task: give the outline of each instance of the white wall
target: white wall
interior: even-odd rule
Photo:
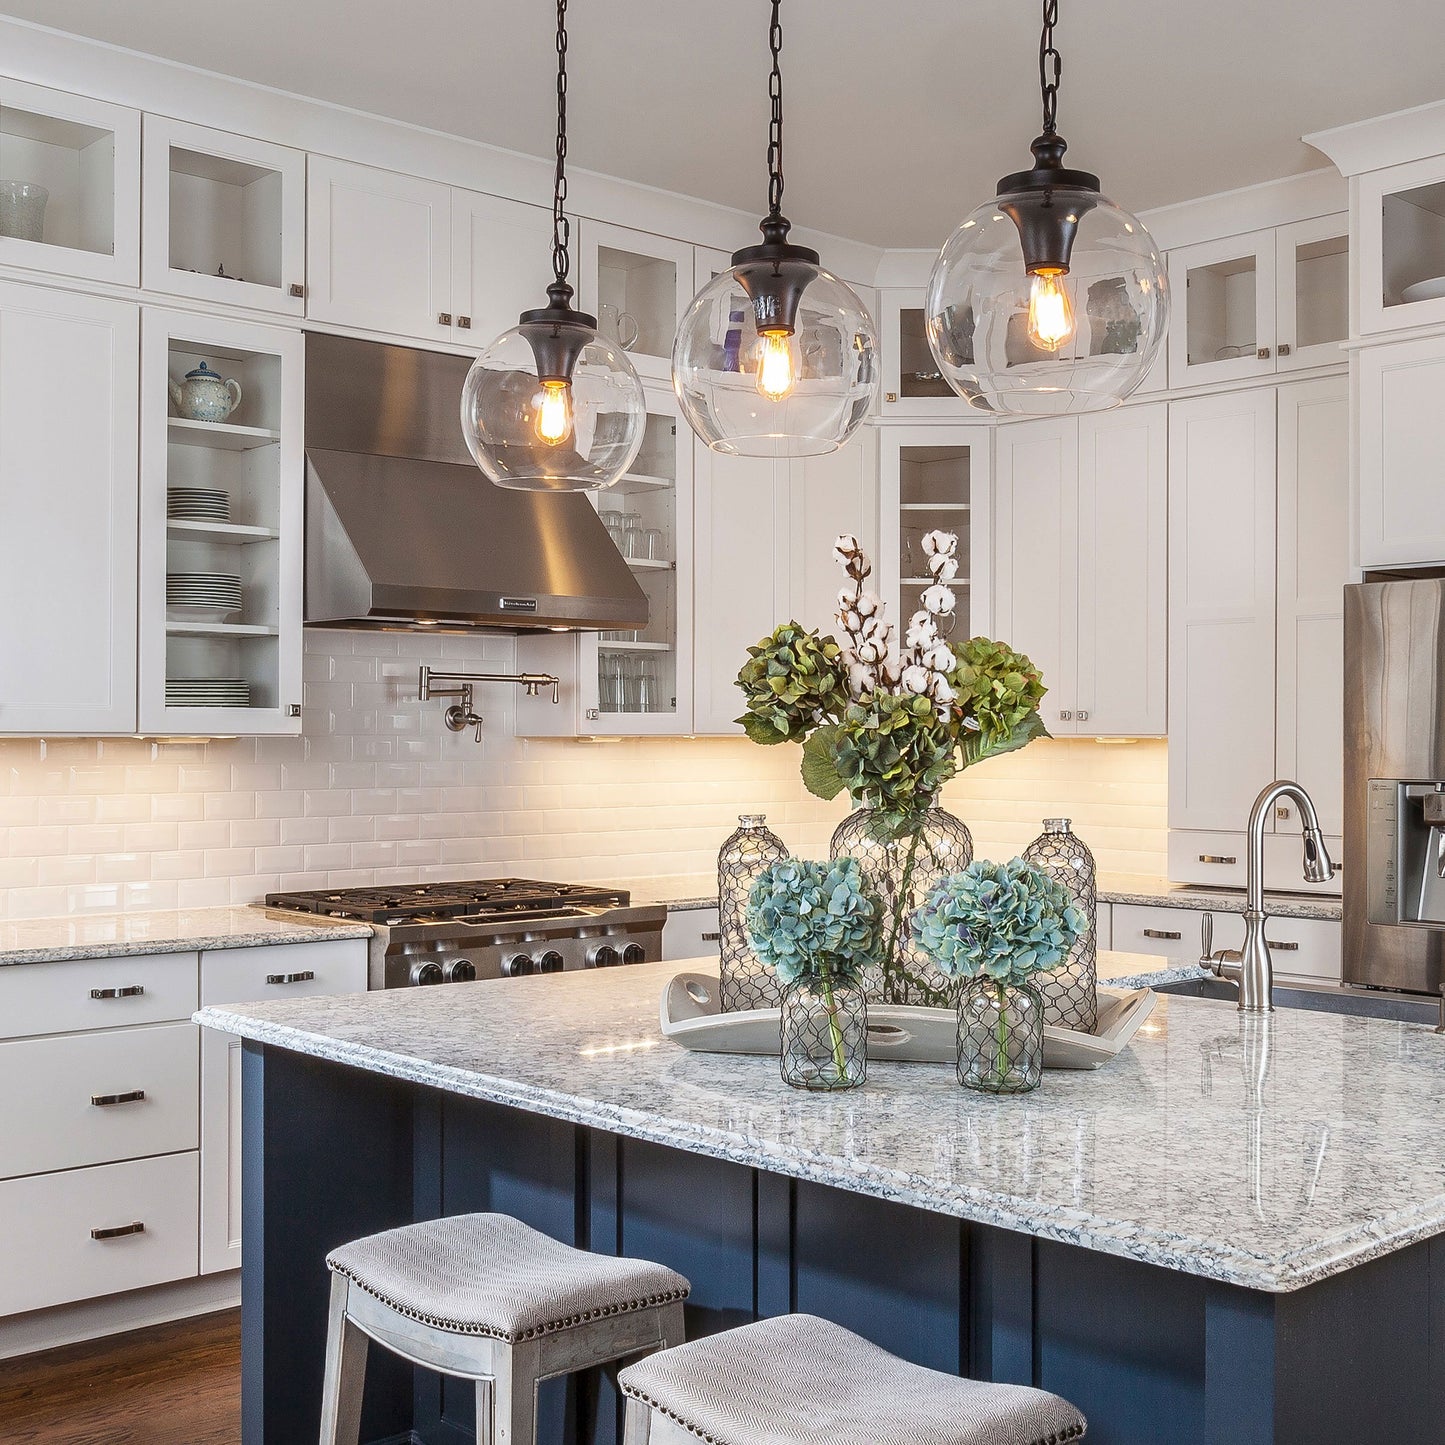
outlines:
[[[305,738],[171,743],[129,739],[0,742],[0,917],[20,918],[123,908],[171,908],[253,901],[268,890],[509,873],[616,882],[708,874],[738,812],[763,810],[794,850],[821,857],[846,805],[813,800],[800,785],[796,747],[759,748],[740,740],[635,740],[591,743],[519,741],[511,737],[511,689],[485,687],[478,704],[490,721],[484,744],[442,728],[442,704],[416,702],[416,670],[421,661],[512,663],[511,638],[470,639],[310,632],[306,659]],[[1034,837],[1043,814],[1069,813],[1108,871],[1164,872],[1166,751],[1162,742],[1110,746],[1060,740],[985,765],[947,790],[946,803],[974,827],[980,853],[1007,857]]]

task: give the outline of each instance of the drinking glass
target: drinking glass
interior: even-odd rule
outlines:
[[[599,709],[608,713],[619,713],[626,710],[627,670],[627,660],[625,654],[609,651],[599,655]]]
[[[640,515],[636,513],[624,513],[622,524],[622,541],[619,547],[625,557],[632,559],[645,557],[646,553],[645,533]]]
[[[636,660],[637,711],[647,713],[660,711],[661,707],[658,663],[655,657],[643,655]]]
[[[650,528],[645,530],[645,555],[648,560],[666,560],[665,553],[666,534],[664,530],[659,528]]]
[[[609,536],[620,551],[623,545],[623,513],[617,508],[599,509],[599,515]]]

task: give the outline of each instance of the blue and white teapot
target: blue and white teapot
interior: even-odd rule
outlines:
[[[214,423],[225,422],[242,400],[242,386],[234,379],[224,379],[209,367],[203,359],[198,367],[186,373],[183,383],[169,381],[169,393],[178,413],[185,419]]]

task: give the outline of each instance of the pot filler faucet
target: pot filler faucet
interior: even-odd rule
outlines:
[[[560,704],[560,679],[554,675],[538,673],[482,673],[436,670],[427,665],[421,665],[419,673],[419,701],[454,698],[458,699],[444,711],[444,723],[450,731],[460,732],[469,727],[476,727],[476,742],[482,742],[484,718],[474,711],[474,684],[482,682],[512,683],[521,686],[528,697],[537,697],[543,688],[551,689],[553,705]]]
[[[1273,1012],[1273,969],[1265,931],[1263,865],[1265,821],[1280,798],[1291,798],[1298,804],[1303,820],[1303,878],[1310,883],[1324,883],[1335,873],[1312,798],[1298,783],[1281,779],[1267,786],[1255,799],[1248,822],[1247,884],[1243,949],[1212,952],[1212,915],[1204,915],[1201,968],[1237,984],[1239,1011],[1254,1013]]]

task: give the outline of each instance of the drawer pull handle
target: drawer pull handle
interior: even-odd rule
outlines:
[[[720,941],[720,932],[703,932],[701,935],[701,941],[708,942],[716,942]]]
[[[129,1224],[107,1228],[92,1228],[90,1232],[93,1240],[107,1240],[144,1233],[146,1228],[142,1221],[136,1221]]]
[[[267,974],[265,981],[267,985],[283,985],[311,981],[315,979],[315,972],[310,970],[289,973]]]
[[[1267,947],[1273,950],[1286,951],[1298,951],[1300,946],[1298,942],[1288,941],[1284,941],[1266,940]]]
[[[1198,861],[1206,864],[1233,865],[1237,864],[1237,856],[1202,854],[1198,856]]]
[[[93,988],[90,992],[90,998],[97,1000],[116,999],[138,997],[142,996],[145,991],[142,985],[106,988]]]
[[[1142,931],[1145,937],[1154,939],[1171,940],[1182,940],[1182,931],[1165,930],[1145,927]]]
[[[103,1107],[142,1101],[146,1098],[145,1092],[142,1088],[114,1094],[92,1095],[90,1101],[92,1106]]]

